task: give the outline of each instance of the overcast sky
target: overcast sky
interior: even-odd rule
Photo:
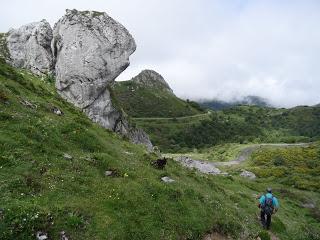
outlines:
[[[120,22],[131,32],[137,43],[137,49],[130,59],[131,65],[124,73],[119,76],[117,80],[125,80],[129,79],[144,69],[153,69],[160,73],[167,81],[178,96],[191,99],[216,98],[225,100],[248,95],[256,95],[269,99],[271,103],[280,106],[289,106],[320,103],[320,0],[314,0],[88,0],[11,0],[1,2],[0,31],[5,32],[11,27],[15,28],[27,23],[40,20],[45,18],[53,25],[64,13],[66,8],[72,9],[105,11],[112,17]]]

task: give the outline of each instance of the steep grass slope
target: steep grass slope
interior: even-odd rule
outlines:
[[[14,69],[0,61],[0,239],[35,239],[36,231],[45,231],[51,239],[59,239],[59,233],[64,230],[71,239],[201,239],[207,231],[212,231],[231,236],[235,239],[255,239],[261,230],[256,217],[257,211],[253,194],[262,192],[269,183],[264,181],[253,182],[237,177],[206,176],[184,169],[174,161],[170,161],[164,170],[156,170],[150,163],[156,157],[147,153],[142,146],[134,145],[114,134],[94,124],[80,111],[64,101],[56,94],[52,80],[48,78],[40,79],[25,71]],[[283,196],[284,208],[274,220],[273,231],[283,239],[318,239],[319,228],[314,222],[314,217],[307,215],[308,210],[300,209],[300,199],[286,200],[288,196]],[[278,191],[286,189],[286,193],[313,198],[315,193],[303,192],[277,184]],[[173,184],[166,184],[160,181],[161,176],[168,176],[176,180]],[[105,170],[113,170],[114,176],[105,176]],[[57,109],[63,112],[61,116],[52,112]],[[303,215],[296,219],[302,210]]]

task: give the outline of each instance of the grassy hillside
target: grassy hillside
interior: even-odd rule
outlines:
[[[285,142],[290,143],[304,141],[314,141],[320,138],[320,107],[298,107],[291,109],[278,109],[253,106],[239,106],[219,111],[215,111],[207,114],[207,118],[194,118],[184,119],[181,125],[179,119],[160,119],[157,121],[151,121],[147,119],[136,121],[138,125],[145,129],[150,136],[155,145],[157,145],[164,151],[176,152],[179,151],[188,151],[194,148],[207,148],[217,144],[228,143],[242,143]]]
[[[261,177],[269,177],[275,179],[281,179],[281,183],[301,189],[320,192],[320,144],[315,144],[304,148],[299,147],[291,148],[265,148],[256,152],[252,155],[251,170]]]
[[[147,81],[140,81],[140,79],[144,77],[145,71],[129,81],[116,82],[113,88],[115,95],[118,100],[120,105],[127,114],[132,117],[175,117],[188,116],[198,114],[203,111],[197,103],[190,101],[185,101],[175,96],[169,87],[156,79],[147,79]]]
[[[231,177],[208,176],[184,169],[174,161],[170,161],[164,170],[155,169],[150,163],[156,157],[147,153],[142,146],[134,145],[93,123],[81,112],[60,98],[55,92],[52,79],[40,79],[25,71],[14,69],[0,62],[0,225],[0,239],[35,239],[36,231],[46,231],[51,239],[59,239],[59,232],[65,231],[70,239],[202,239],[206,232],[216,232],[238,239],[255,239],[262,231],[256,217],[258,210],[255,205],[256,201],[254,194],[261,193],[270,182],[266,181],[252,182],[237,176]],[[276,183],[277,191],[282,193],[283,210],[274,219],[273,232],[283,239],[319,239],[319,227],[315,221],[316,215],[310,215],[309,210],[300,208],[302,199],[319,199],[319,194],[299,190]],[[169,176],[177,181],[171,184],[166,184],[160,181],[161,176]],[[57,107],[64,113],[60,116],[52,113]],[[105,170],[115,171],[113,176],[105,176]],[[291,199],[292,194],[301,198]]]

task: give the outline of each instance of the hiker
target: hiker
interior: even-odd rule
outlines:
[[[261,210],[261,222],[263,227],[269,230],[270,229],[271,221],[271,215],[277,212],[279,208],[279,204],[277,198],[272,195],[272,190],[271,188],[267,188],[267,193],[264,195],[260,197],[258,206]]]

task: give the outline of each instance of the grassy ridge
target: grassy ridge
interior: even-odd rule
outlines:
[[[114,92],[118,99],[120,105],[127,114],[132,117],[177,117],[188,116],[198,114],[203,111],[197,103],[189,101],[185,101],[176,97],[173,93],[166,88],[157,85],[153,86],[146,86],[140,83],[131,80],[127,81],[116,82],[113,88]]]

